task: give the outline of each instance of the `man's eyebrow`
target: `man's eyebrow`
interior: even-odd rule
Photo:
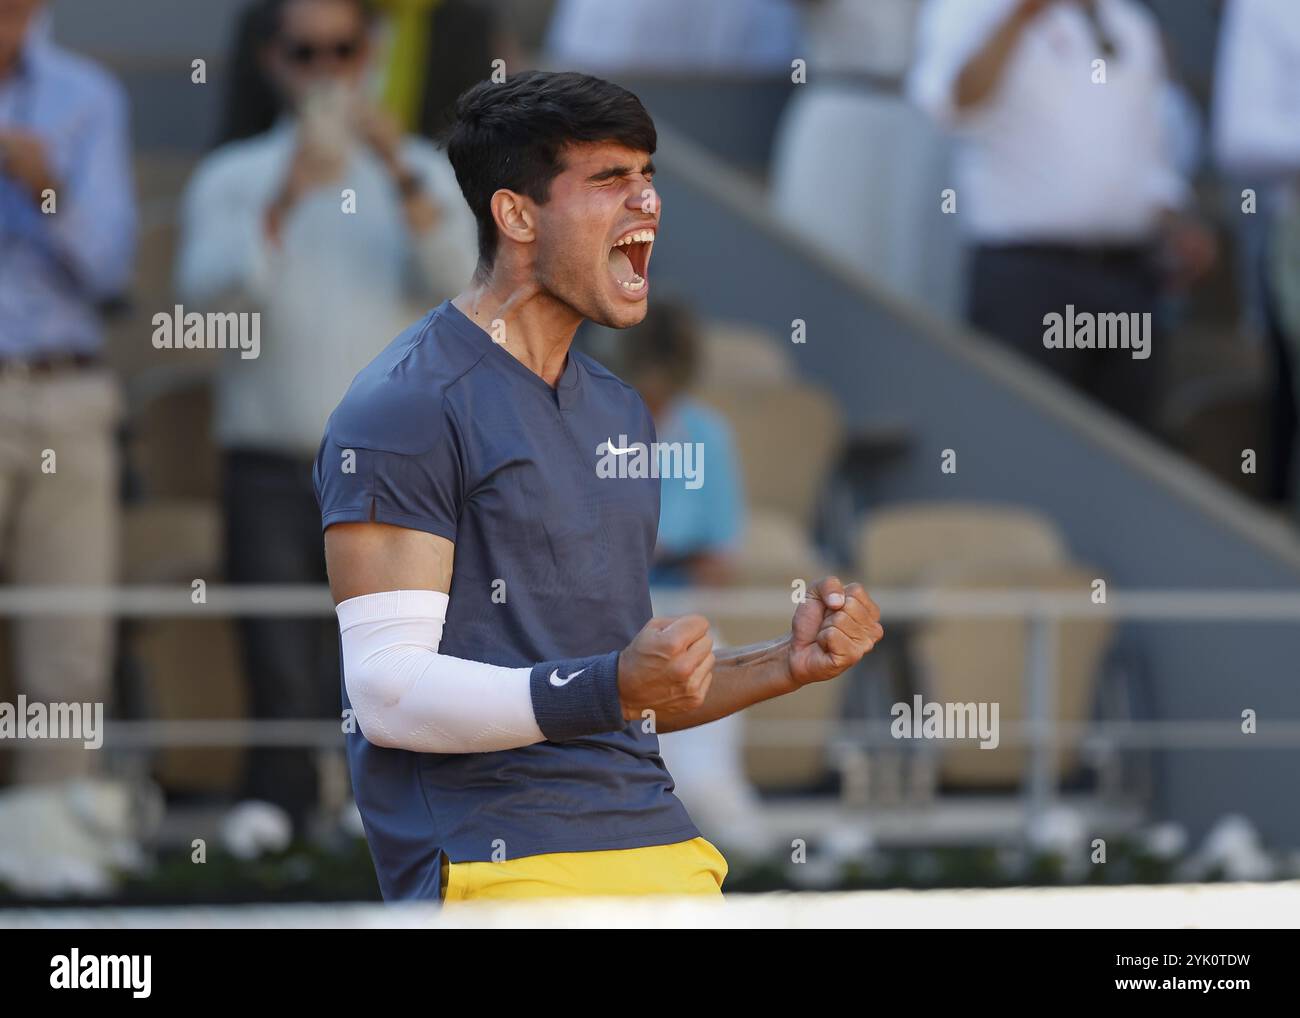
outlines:
[[[628,175],[635,171],[629,166],[617,165],[605,169],[593,174],[587,178],[589,182],[596,182]],[[641,173],[648,176],[654,174],[655,168],[652,161],[647,161],[641,169]]]

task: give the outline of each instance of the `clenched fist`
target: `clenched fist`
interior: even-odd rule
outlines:
[[[715,659],[707,620],[700,615],[688,615],[675,618],[652,618],[619,656],[618,682],[625,720],[638,719],[647,708],[664,718],[697,709],[703,704],[711,683]]]
[[[792,622],[788,665],[791,679],[798,686],[833,678],[854,665],[884,636],[879,609],[860,583],[852,583],[845,587],[837,577],[827,577],[814,586],[796,610]]]

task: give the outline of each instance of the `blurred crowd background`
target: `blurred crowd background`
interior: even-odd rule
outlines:
[[[460,289],[474,268],[474,227],[437,140],[461,91],[482,78],[535,66],[592,71],[636,90],[658,120],[664,217],[649,318],[625,334],[584,327],[578,341],[640,389],[664,439],[702,442],[708,465],[702,488],[665,480],[655,588],[662,605],[743,587],[717,628],[737,645],[772,636],[788,624],[791,584],[835,570],[895,592],[1089,591],[1099,577],[1120,588],[1289,591],[1300,578],[1296,496],[1296,345],[1300,340],[1300,5],[1282,0],[672,0],[633,6],[590,0],[0,0],[0,594],[0,701],[104,702],[117,727],[102,750],[0,742],[0,887],[21,900],[67,894],[349,896],[369,893],[338,735],[338,637],[327,600],[259,603],[254,611],[193,610],[192,585],[322,585],[326,579],[310,469],[325,419],[356,372],[408,323]],[[917,610],[894,623],[880,595],[890,640],[852,676],[662,742],[665,757],[703,830],[732,855],[735,887],[1275,877],[1295,872],[1300,820],[1286,808],[1296,753],[1295,620],[1100,617],[1043,621],[1029,605],[992,619]],[[933,702],[998,702],[1004,734],[996,751],[891,738],[890,707],[918,695]],[[1044,315],[1149,314],[1149,352],[1045,349]],[[160,343],[159,321],[188,313],[260,313],[258,356]],[[23,608],[35,587],[119,585],[157,593],[163,608],[112,615]],[[1056,726],[1050,744],[1016,736],[1032,709]],[[236,868],[186,867],[199,837]],[[1264,746],[1242,734],[1243,709],[1275,727]],[[1097,836],[1114,845],[1110,869],[1087,865]],[[267,722],[244,730],[183,722]]]

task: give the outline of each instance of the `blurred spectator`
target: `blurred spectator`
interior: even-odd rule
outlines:
[[[908,85],[915,101],[959,135],[958,218],[973,242],[968,305],[969,321],[1135,422],[1154,427],[1160,400],[1161,368],[1167,360],[1160,335],[1153,335],[1149,358],[1133,358],[1131,350],[1045,349],[1044,315],[1075,313],[1149,313],[1155,326],[1161,292],[1167,285],[1184,286],[1208,270],[1216,254],[1212,235],[1181,213],[1191,194],[1178,165],[1170,119],[1169,82],[1158,28],[1150,12],[1134,0],[931,0],[923,10],[916,63]],[[1097,60],[1104,61],[1104,82],[1098,80]]]
[[[790,61],[798,55],[798,15],[792,0],[659,0],[652,4],[611,4],[606,0],[558,0],[545,44],[550,62],[561,69],[575,69],[595,73],[625,71],[655,71],[692,74],[725,72],[790,73]]]
[[[1213,140],[1220,165],[1238,179],[1231,205],[1237,221],[1254,225],[1263,244],[1243,244],[1255,256],[1245,273],[1260,283],[1242,288],[1262,294],[1271,361],[1273,466],[1270,488],[1274,498],[1287,499],[1294,487],[1297,411],[1295,359],[1300,336],[1300,314],[1287,309],[1300,307],[1300,275],[1287,267],[1286,250],[1300,248],[1300,8],[1291,0],[1232,0],[1225,12],[1217,67]],[[1241,217],[1244,186],[1256,190],[1257,211],[1252,217]]]
[[[493,59],[505,59],[513,74],[522,64],[512,37],[501,30],[493,7],[484,0],[373,0],[379,28],[375,34],[389,38],[377,71],[384,77],[385,104],[399,119],[403,128],[429,138],[436,137],[448,123],[457,96],[490,73]],[[269,131],[281,111],[281,98],[266,74],[264,51],[274,33],[282,0],[256,0],[245,8],[238,21],[219,138],[221,144]]]
[[[117,425],[121,408],[118,385],[101,359],[104,337],[99,308],[124,294],[131,277],[136,238],[136,218],[129,152],[128,108],[122,89],[105,71],[50,42],[40,0],[0,0],[0,535],[0,556],[10,583],[106,586],[116,582],[119,534]],[[109,697],[114,619],[98,617],[20,619],[14,626],[18,691],[40,702],[103,702]],[[58,781],[91,773],[99,756],[75,744],[17,753],[14,775],[17,782]]]
[[[684,477],[661,477],[661,507],[656,554],[650,577],[652,586],[718,586],[729,582],[745,524],[745,507],[732,431],[724,419],[685,395],[694,378],[699,359],[700,337],[688,309],[664,300],[653,302],[644,321],[619,336],[626,378],[639,390],[654,420],[657,441],[691,444],[697,451],[700,484],[692,488]],[[758,856],[767,847],[755,793],[744,774],[742,761],[743,717],[734,715],[703,726],[660,736],[661,752],[673,771],[678,793],[699,825],[726,850]],[[714,634],[718,646],[724,645],[720,634]]]
[[[289,113],[266,134],[219,148],[200,165],[186,192],[176,284],[184,301],[227,310],[234,299],[262,313],[262,352],[256,359],[223,358],[217,396],[216,434],[225,452],[228,580],[237,583],[325,583],[326,576],[310,470],[326,419],[359,369],[408,323],[408,298],[428,307],[457,292],[469,279],[476,259],[475,228],[445,157],[426,142],[403,136],[390,119],[364,98],[362,86],[370,55],[368,9],[360,0],[282,0],[263,59]],[[254,717],[268,719],[338,715],[336,628],[327,620],[247,619],[240,626]],[[308,750],[260,749],[251,755],[244,794],[286,808],[301,833],[317,798],[314,754]]]

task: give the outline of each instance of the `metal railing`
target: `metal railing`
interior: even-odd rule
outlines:
[[[1300,622],[1300,592],[1237,590],[1110,590],[1104,604],[1093,603],[1090,592],[1034,589],[957,591],[873,589],[885,624],[959,618],[1024,619],[1028,626],[1024,681],[1025,718],[1000,725],[999,743],[1029,747],[1024,786],[1027,820],[1046,811],[1057,793],[1057,745],[1064,739],[1089,748],[1178,749],[1300,748],[1300,721],[1269,721],[1251,738],[1243,738],[1239,721],[1099,721],[1065,724],[1054,717],[1059,629],[1065,621],[1225,621],[1267,624]],[[324,617],[334,614],[329,591],[324,585],[209,585],[199,595],[189,586],[136,585],[109,587],[0,587],[0,617],[20,618],[103,614],[123,618],[224,618],[241,616]],[[342,731],[337,720],[181,720],[147,719],[107,721],[106,746],[129,751],[202,746],[312,746],[325,749],[341,747]],[[652,592],[656,615],[698,612],[715,621],[772,619],[774,636],[787,626],[794,607],[791,590],[778,587],[715,589],[659,589]],[[805,745],[827,741],[827,726],[822,722],[770,721],[750,724],[746,741],[764,745]],[[834,723],[835,740],[875,749],[896,744],[887,723]]]

